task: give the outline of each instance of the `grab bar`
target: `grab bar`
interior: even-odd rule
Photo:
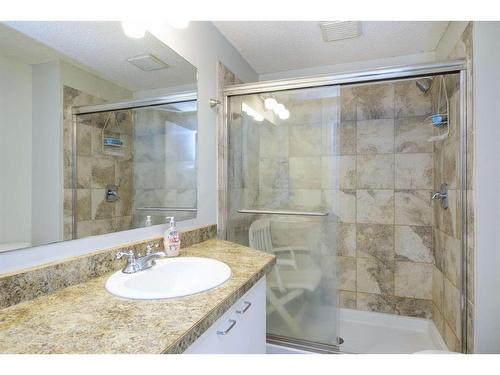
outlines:
[[[237,210],[238,213],[253,214],[267,214],[280,215],[303,216],[317,216],[315,217],[323,216],[327,216],[330,214],[327,212],[307,212],[299,211],[277,210],[266,210],[246,209],[241,209]]]
[[[197,208],[189,208],[169,207],[138,207],[134,209],[136,210],[143,211],[167,211],[186,212],[197,212]]]

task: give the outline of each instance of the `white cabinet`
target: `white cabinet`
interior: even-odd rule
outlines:
[[[189,354],[265,354],[266,348],[266,281],[264,276],[220,318],[183,353]]]

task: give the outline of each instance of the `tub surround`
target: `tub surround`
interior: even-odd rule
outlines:
[[[159,249],[163,249],[163,237],[155,237],[150,239],[119,246],[68,259],[39,266],[12,273],[0,275],[0,308],[5,308],[22,302],[27,301],[72,285],[84,282],[103,275],[111,271],[122,269],[125,261],[115,261],[115,254],[119,251],[131,249],[137,252],[143,252],[148,244],[159,244]],[[188,247],[216,236],[217,230],[217,225],[210,225],[181,232],[181,248]]]
[[[275,262],[275,258],[271,255],[230,242],[214,239],[206,241],[184,248],[181,256],[198,256],[216,259],[228,264],[232,271],[231,277],[227,282],[216,288],[207,292],[177,299],[165,300],[138,301],[121,299],[113,296],[105,290],[104,285],[112,270],[106,274],[57,291],[53,293],[0,310],[0,353],[135,353],[140,354],[181,353],[199,337],[231,306],[269,271]]]

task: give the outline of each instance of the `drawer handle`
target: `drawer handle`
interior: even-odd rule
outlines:
[[[252,303],[248,301],[246,301],[244,302],[245,306],[243,309],[237,310],[235,311],[239,314],[243,314],[251,307]]]
[[[233,328],[236,324],[237,323],[236,320],[230,319],[229,320],[230,324],[228,328],[226,330],[222,331],[218,330],[217,333],[219,335],[227,335]]]

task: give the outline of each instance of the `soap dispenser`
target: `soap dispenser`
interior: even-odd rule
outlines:
[[[168,223],[169,220],[169,228],[165,231],[164,236],[164,248],[165,254],[169,257],[174,257],[179,255],[180,247],[180,237],[177,231],[176,225],[174,217],[166,217]]]

